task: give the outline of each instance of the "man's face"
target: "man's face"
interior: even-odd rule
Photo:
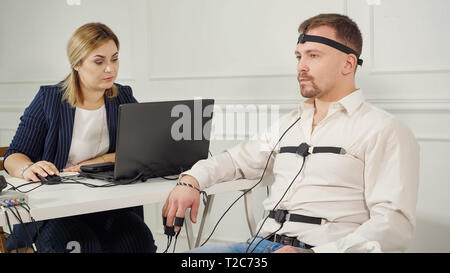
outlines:
[[[297,68],[298,79],[302,96],[306,98],[319,98],[329,93],[336,86],[336,82],[339,78],[342,65],[345,58],[345,54],[327,45],[313,42],[298,43],[295,53],[298,61]],[[328,26],[320,26],[307,31],[306,34],[311,35],[315,35],[325,37],[334,40],[336,40],[334,29]]]

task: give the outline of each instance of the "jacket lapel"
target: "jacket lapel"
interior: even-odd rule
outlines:
[[[107,117],[108,128],[110,144],[108,153],[112,153],[115,152],[116,144],[117,120],[118,122],[118,106],[115,100],[110,99],[105,96],[105,105]]]
[[[67,163],[69,153],[71,145],[74,122],[75,112],[75,108],[72,108],[67,102],[62,102],[60,108],[61,106],[60,117],[60,126],[58,142],[58,146],[55,164],[58,169],[63,169]]]

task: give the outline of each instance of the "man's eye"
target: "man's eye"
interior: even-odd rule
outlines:
[[[301,56],[296,56],[296,58],[299,62],[301,60]]]
[[[311,54],[310,57],[312,58],[316,58],[318,56],[315,54]]]
[[[116,62],[118,61],[118,59],[114,59],[111,61]]]

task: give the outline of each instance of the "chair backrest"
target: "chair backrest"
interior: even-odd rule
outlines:
[[[3,170],[3,157],[6,153],[6,152],[8,149],[8,147],[0,147],[0,171]]]

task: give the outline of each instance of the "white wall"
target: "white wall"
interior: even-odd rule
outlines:
[[[41,85],[59,82],[70,71],[64,49],[68,39],[75,29],[85,23],[95,21],[106,23],[115,31],[121,41],[119,82],[131,85],[138,100],[143,101],[205,97],[215,98],[221,104],[234,104],[279,105],[282,113],[294,107],[300,99],[296,74],[296,62],[294,55],[298,26],[302,20],[321,12],[336,12],[346,14],[353,18],[361,28],[364,40],[363,54],[364,66],[357,72],[357,82],[368,100],[396,115],[407,123],[416,135],[421,147],[421,180],[417,213],[417,232],[409,251],[432,252],[450,252],[450,246],[450,199],[446,198],[450,190],[450,177],[446,172],[448,165],[447,155],[450,151],[450,52],[448,46],[450,39],[446,33],[450,20],[444,12],[450,8],[450,2],[445,0],[382,0],[380,5],[368,5],[366,0],[322,0],[318,1],[288,0],[279,1],[269,0],[148,0],[121,1],[117,0],[81,0],[81,6],[68,6],[65,0],[0,0],[0,146],[8,146],[18,123],[21,114]],[[214,235],[215,240],[239,241],[249,237],[241,203],[223,221]],[[210,224],[205,233],[210,231],[215,221],[237,194],[226,194],[217,198]],[[160,232],[160,206],[147,206],[146,212],[147,220],[154,233]],[[211,152],[216,153],[238,141],[214,141]],[[259,204],[264,196],[264,189],[258,189],[254,204]]]

